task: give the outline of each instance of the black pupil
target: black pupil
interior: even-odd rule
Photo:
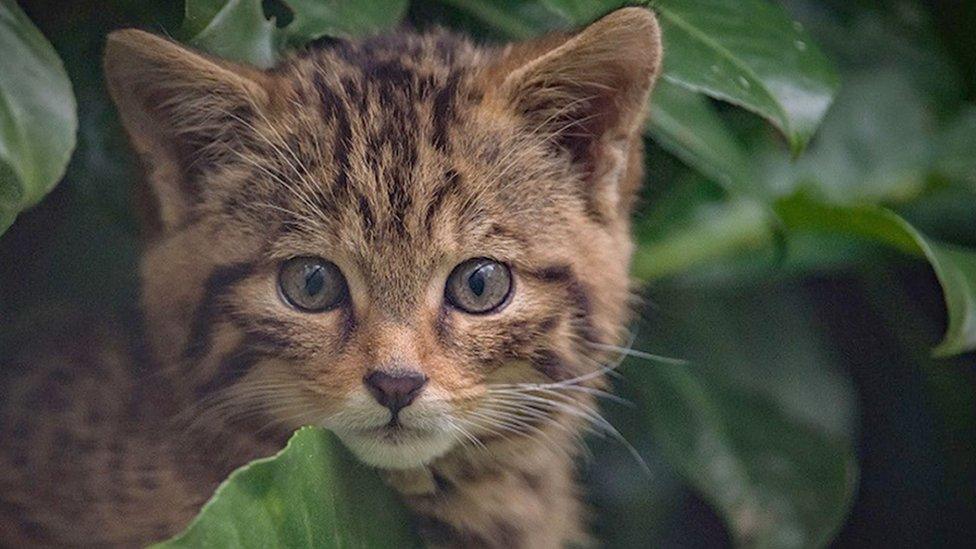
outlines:
[[[487,264],[479,267],[469,276],[468,283],[470,290],[478,297],[482,296],[485,290],[487,278],[493,269],[493,265]]]
[[[305,290],[309,296],[315,296],[323,289],[325,282],[325,276],[323,267],[320,265],[312,264],[305,267]]]

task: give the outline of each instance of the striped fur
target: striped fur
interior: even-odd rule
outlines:
[[[610,14],[582,31],[499,48],[480,47],[445,31],[316,44],[264,72],[203,56],[161,38],[130,29],[110,35],[106,55],[108,83],[135,148],[145,159],[154,202],[141,271],[151,384],[125,372],[126,357],[115,357],[118,378],[102,390],[153,393],[136,408],[106,410],[117,448],[73,444],[84,427],[68,422],[64,442],[93,479],[114,468],[117,482],[79,486],[78,469],[61,468],[51,498],[35,509],[21,481],[47,482],[36,475],[52,450],[41,426],[52,414],[13,421],[26,455],[3,456],[1,523],[3,542],[138,544],[178,532],[227,470],[276,447],[294,427],[311,423],[332,429],[362,461],[378,466],[414,512],[419,530],[434,546],[553,547],[586,540],[573,470],[581,433],[594,420],[594,392],[603,386],[601,364],[608,358],[595,347],[618,343],[627,315],[630,210],[641,175],[640,133],[648,94],[659,69],[660,47],[655,18],[644,9],[628,8]],[[279,296],[275,281],[282,260],[308,255],[325,257],[342,268],[352,299],[334,311],[310,315],[287,307]],[[444,282],[455,265],[473,257],[491,257],[512,267],[515,289],[509,305],[495,314],[470,316],[444,303]],[[399,419],[419,435],[394,443],[365,431],[387,423],[390,413],[371,399],[362,382],[368,371],[402,367],[423,371],[430,383]],[[166,483],[130,484],[129,464]],[[67,519],[60,513],[90,504],[106,511]]]

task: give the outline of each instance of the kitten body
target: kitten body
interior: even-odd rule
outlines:
[[[136,150],[144,157],[154,205],[141,269],[145,346],[134,346],[94,327],[75,326],[45,351],[14,360],[25,373],[5,387],[0,487],[0,543],[139,545],[178,533],[232,468],[279,449],[290,430],[307,423],[328,427],[363,461],[379,468],[411,509],[424,540],[435,546],[554,547],[586,540],[574,469],[581,434],[592,420],[607,347],[618,343],[627,317],[628,265],[632,247],[628,218],[642,171],[641,130],[647,98],[660,67],[660,40],[654,16],[641,8],[620,9],[581,31],[498,48],[478,47],[443,30],[313,46],[266,72],[217,60],[137,30],[111,34],[105,55],[109,86]],[[283,264],[297,257],[318,257],[341,270],[345,292],[337,306],[317,312],[298,310],[282,294]],[[510,271],[512,285],[506,299],[485,313],[469,314],[444,297],[456,266],[474,258],[489,258]],[[376,372],[399,380],[409,373],[425,380],[406,407],[382,406],[367,379]]]

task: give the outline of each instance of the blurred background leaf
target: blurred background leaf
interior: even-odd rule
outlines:
[[[872,239],[891,246],[903,252],[927,258],[942,286],[948,315],[948,325],[944,340],[934,349],[937,357],[958,354],[976,349],[976,252],[957,247],[932,242],[905,221],[890,211],[873,206],[848,207],[826,206],[798,197],[778,202],[776,210],[783,222],[792,229],[835,232]]]
[[[0,0],[0,118],[0,236],[10,226],[19,212],[38,203],[62,177],[74,147],[77,128],[76,105],[70,81],[56,52],[13,0]]]

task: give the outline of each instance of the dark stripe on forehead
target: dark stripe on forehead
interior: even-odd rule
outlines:
[[[341,82],[341,87],[348,98],[351,106],[355,106],[360,116],[365,115],[367,111],[368,104],[367,100],[368,96],[368,90],[367,83],[361,80],[358,76],[354,78],[350,76],[345,76]]]
[[[324,78],[321,72],[315,71],[313,79],[315,88],[320,100],[323,116],[326,120],[332,122],[333,136],[332,163],[337,171],[335,180],[326,194],[320,192],[316,195],[322,199],[323,214],[335,210],[337,206],[335,202],[340,201],[346,196],[349,191],[348,173],[349,169],[349,151],[351,144],[351,131],[349,117],[341,97],[325,83]]]
[[[253,265],[249,263],[238,263],[218,267],[209,275],[204,284],[203,294],[195,312],[183,356],[189,360],[197,360],[203,357],[210,349],[214,325],[218,318],[222,302],[226,296],[237,282],[248,276],[253,270]]]
[[[411,152],[410,160],[405,160],[405,165],[396,170],[397,175],[389,181],[388,196],[391,210],[390,223],[395,233],[402,237],[407,234],[406,223],[407,214],[412,204],[412,199],[406,188],[410,178],[408,170],[412,169],[416,162],[416,149],[408,144],[404,146]]]
[[[528,246],[526,239],[521,236],[518,232],[510,228],[497,223],[493,223],[484,237],[487,239],[503,239],[512,241],[524,248]]]
[[[375,226],[375,217],[367,199],[365,196],[359,196],[358,208],[364,233],[368,238],[372,233]]]
[[[448,129],[455,120],[456,98],[460,78],[455,72],[447,80],[444,86],[438,91],[434,97],[432,108],[432,117],[433,131],[431,137],[432,143],[437,150],[444,152],[449,151]]]
[[[393,92],[408,96],[412,95],[415,90],[416,74],[408,69],[398,60],[385,60],[383,61],[374,61],[366,64],[362,68],[365,77],[378,83],[382,89],[388,93]]]
[[[461,183],[461,176],[456,170],[450,168],[445,171],[444,181],[434,192],[431,198],[424,217],[424,221],[425,229],[428,235],[432,232],[434,218],[449,194],[455,193]]]

